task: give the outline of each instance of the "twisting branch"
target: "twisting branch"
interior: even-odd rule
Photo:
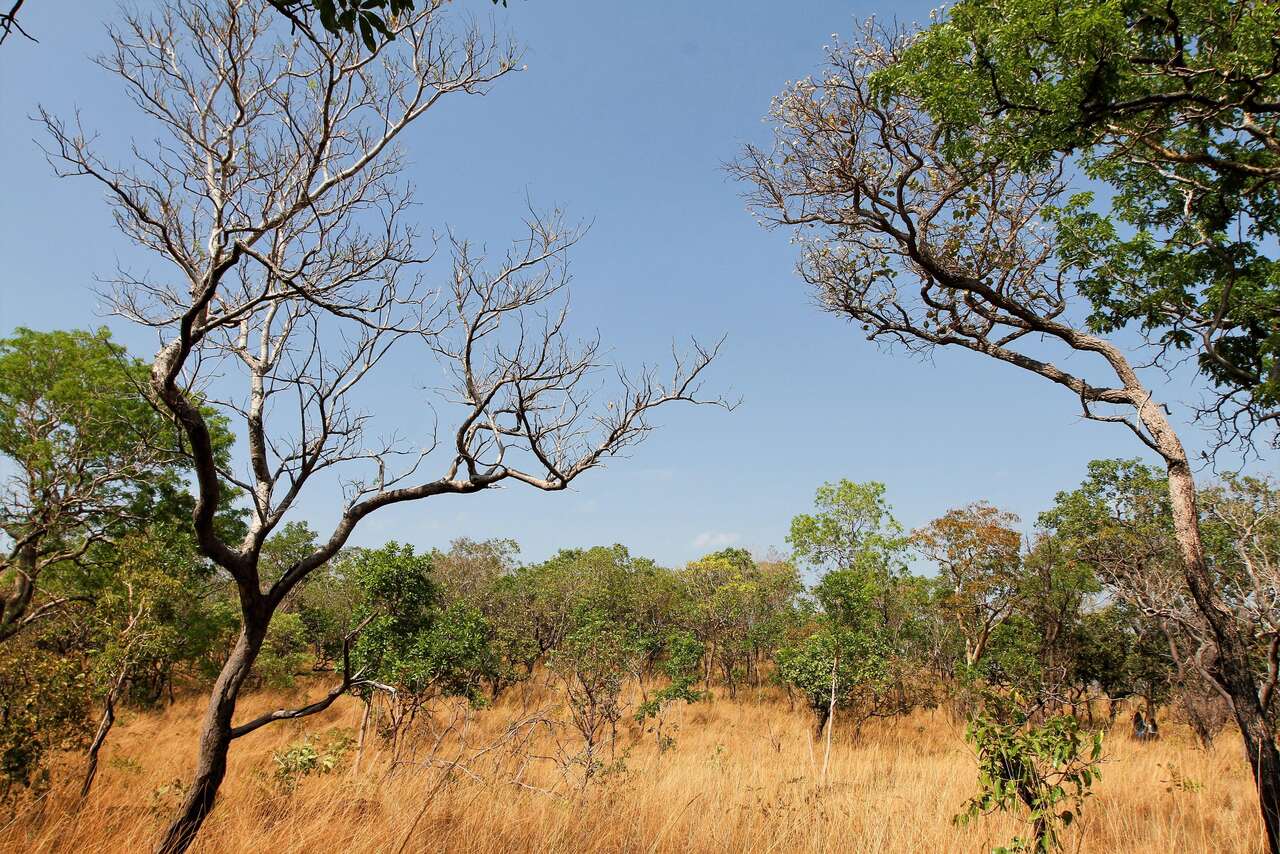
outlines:
[[[567,334],[567,253],[580,234],[553,216],[530,215],[522,238],[496,263],[451,234],[452,270],[439,276],[408,215],[413,200],[398,144],[406,128],[452,96],[482,93],[517,67],[517,48],[475,27],[455,29],[441,0],[432,0],[396,19],[392,37],[370,45],[356,36],[294,32],[266,0],[165,0],[154,15],[126,14],[100,64],[123,81],[136,108],[156,122],[162,133],[153,150],[136,149],[127,167],[105,163],[80,125],[40,112],[49,137],[48,156],[60,174],[90,177],[104,188],[123,235],[167,261],[170,274],[156,280],[124,271],[111,282],[107,300],[116,314],[154,329],[162,341],[150,375],[152,395],[184,431],[197,478],[193,523],[201,550],[235,580],[245,621],[211,697],[193,787],[161,846],[165,853],[185,850],[212,806],[232,740],[272,721],[316,713],[361,679],[351,672],[321,701],[232,726],[234,707],[278,605],[305,577],[336,555],[364,517],[392,504],[483,491],[508,480],[555,491],[646,437],[653,409],[672,402],[704,402],[699,382],[719,349],[698,346],[664,384],[649,367],[635,377],[615,368],[618,388],[611,397],[595,379],[609,370],[597,341],[573,342]],[[448,385],[422,404],[433,424],[443,411],[454,416],[450,442],[434,432],[413,444],[401,436],[372,438],[374,416],[359,407],[358,394],[396,348],[405,358],[413,348],[443,369]],[[318,477],[338,482],[344,501],[331,534],[265,589],[258,567],[263,545]],[[214,523],[214,510],[229,487],[243,489],[250,516],[244,538],[228,543]],[[224,465],[212,445],[209,409],[236,421],[246,449],[238,464]]]
[[[36,38],[22,28],[17,19],[19,13],[24,4],[25,0],[14,0],[8,12],[0,13],[0,46],[15,31],[32,42],[39,42]]]
[[[751,206],[769,226],[792,226],[801,245],[800,273],[825,309],[859,324],[870,339],[922,353],[939,346],[963,347],[1013,365],[1073,391],[1092,420],[1120,421],[1161,457],[1165,465],[1181,582],[1204,626],[1216,685],[1228,696],[1250,755],[1272,851],[1280,852],[1280,762],[1272,720],[1260,701],[1254,633],[1234,617],[1231,597],[1207,559],[1193,473],[1179,436],[1123,351],[1076,319],[1084,310],[1072,303],[1086,275],[1062,260],[1058,250],[1065,190],[1062,156],[1040,171],[1002,157],[986,136],[990,127],[966,127],[960,139],[950,138],[915,93],[879,89],[875,76],[897,66],[910,38],[902,33],[883,33],[871,25],[855,45],[833,47],[821,80],[803,79],[774,100],[775,142],[770,150],[749,146],[733,170],[750,184]],[[1049,359],[1060,351],[1083,355],[1088,363],[1070,372]],[[1093,381],[1084,369],[1107,379]]]
[[[323,711],[331,706],[338,698],[352,690],[367,685],[377,686],[377,683],[363,679],[361,670],[353,673],[351,668],[350,653],[350,644],[368,624],[375,615],[371,615],[344,636],[342,645],[343,679],[321,699],[301,707],[289,709],[279,709],[266,713],[243,724],[232,727],[230,737],[237,739],[275,721],[295,719],[312,715]]]
[[[1053,211],[1066,189],[1061,162],[1037,173],[982,154],[958,155],[948,148],[942,129],[910,96],[881,97],[871,78],[899,61],[910,37],[868,24],[858,43],[833,47],[822,80],[803,79],[774,100],[776,139],[770,150],[749,146],[731,171],[748,182],[751,207],[768,226],[794,226],[801,251],[799,271],[825,309],[860,324],[868,339],[922,353],[939,346],[962,347],[1011,364],[1073,391],[1087,419],[1124,424],[1166,460],[1182,457],[1182,447],[1131,363],[1119,347],[1072,322],[1074,288],[1068,272],[1057,265]],[[1056,350],[1088,354],[1101,381],[1066,369],[1048,357]],[[1132,418],[1101,410],[1111,406],[1131,411]]]

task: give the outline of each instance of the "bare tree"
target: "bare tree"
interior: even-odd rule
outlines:
[[[696,345],[664,384],[653,369],[617,373],[617,395],[598,403],[604,362],[598,339],[576,345],[567,339],[562,298],[568,279],[564,255],[580,234],[555,217],[530,216],[523,237],[503,257],[493,257],[451,235],[452,277],[439,294],[427,290],[416,271],[428,260],[405,218],[412,196],[400,176],[405,158],[395,143],[404,130],[449,95],[481,93],[515,67],[517,51],[474,29],[455,31],[435,1],[395,22],[393,37],[368,50],[351,38],[323,38],[289,27],[263,0],[167,1],[155,16],[127,15],[101,65],[124,80],[136,106],[159,125],[162,135],[149,152],[135,147],[133,167],[112,167],[96,154],[82,130],[42,111],[52,142],[48,155],[61,174],[90,176],[104,187],[123,234],[168,261],[171,275],[158,280],[120,273],[109,296],[117,314],[155,329],[161,341],[151,375],[152,392],[185,431],[194,456],[198,487],[193,520],[201,550],[234,578],[243,615],[240,635],[212,689],[200,736],[194,780],[159,849],[185,851],[213,806],[232,741],[266,723],[324,710],[353,680],[348,669],[336,689],[314,703],[239,725],[232,723],[237,701],[279,602],[307,575],[338,553],[361,520],[385,506],[440,496],[473,493],[511,481],[554,492],[647,435],[654,407],[697,398],[700,376],[716,352]],[[352,396],[395,344],[416,344],[444,367],[448,380],[438,403],[456,414],[447,435],[438,425],[426,447],[369,437],[370,415],[357,408]],[[264,541],[293,509],[307,485],[341,485],[342,511],[329,536],[264,589],[257,565]],[[246,458],[243,467],[218,465],[205,415],[190,401],[192,388],[239,424]],[[249,529],[240,542],[224,542],[213,524],[214,508],[227,488],[242,489],[249,504]]]
[[[1270,478],[1226,476],[1222,484],[1207,491],[1204,502],[1208,523],[1219,530],[1218,540],[1230,545],[1218,557],[1217,574],[1227,589],[1233,613],[1242,630],[1253,633],[1265,669],[1259,683],[1263,707],[1274,714],[1276,707],[1276,691],[1280,676],[1280,487]]]
[[[1280,757],[1252,663],[1250,637],[1242,633],[1214,582],[1201,537],[1194,479],[1185,450],[1166,413],[1120,347],[1073,322],[1073,288],[1068,273],[1057,265],[1052,210],[1067,190],[1061,162],[1043,172],[1026,172],[952,142],[916,101],[876,89],[875,74],[898,62],[907,38],[868,28],[858,44],[833,48],[821,80],[804,79],[775,99],[776,142],[771,151],[749,146],[733,170],[753,185],[751,205],[768,224],[794,226],[801,246],[800,272],[825,310],[859,323],[870,339],[922,354],[940,346],[963,347],[1021,368],[1071,391],[1088,419],[1123,424],[1166,463],[1179,564],[1190,595],[1210,631],[1216,654],[1214,679],[1231,699],[1254,771],[1272,850],[1280,850]],[[1069,370],[1052,353],[1074,354],[1080,367]]]

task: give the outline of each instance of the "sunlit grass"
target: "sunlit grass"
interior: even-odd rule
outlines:
[[[417,762],[392,767],[386,746],[371,733],[358,775],[348,763],[334,774],[306,777],[287,795],[273,780],[272,753],[311,733],[359,725],[360,703],[346,698],[322,715],[266,728],[236,743],[218,805],[194,849],[200,852],[421,852],[925,852],[982,851],[1009,840],[1018,830],[1010,818],[994,817],[957,829],[950,819],[973,789],[974,763],[959,726],[942,710],[869,725],[859,738],[837,727],[825,783],[822,779],[823,745],[812,737],[810,720],[775,690],[742,691],[735,702],[724,697],[669,712],[676,746],[661,752],[653,735],[628,722],[619,729],[620,769],[581,789],[562,780],[555,756],[555,735],[544,725],[516,749],[502,736],[509,723],[547,708],[555,715],[556,693],[537,686],[509,692],[496,707],[467,716],[464,748],[459,725],[435,749],[420,741]],[[1236,738],[1228,731],[1211,752],[1196,748],[1188,730],[1167,723],[1163,742],[1132,743],[1120,724],[1108,740],[1103,776],[1080,824],[1065,837],[1070,850],[1085,852],[1259,852],[1262,844],[1248,770]],[[0,830],[0,851],[148,851],[178,795],[171,784],[189,774],[201,708],[193,695],[158,713],[127,713],[113,734],[90,802],[76,809],[73,758],[60,771],[65,781],[41,800],[28,804]],[[490,753],[446,778],[440,766],[494,745]],[[289,700],[279,695],[255,695],[242,704],[245,715]],[[436,721],[460,720],[441,712]]]

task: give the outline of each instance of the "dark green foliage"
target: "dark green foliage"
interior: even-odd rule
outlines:
[[[1042,636],[1037,626],[1025,615],[1015,614],[1001,624],[993,633],[987,653],[974,671],[985,683],[1007,689],[1033,694],[1044,684],[1045,678],[1041,648]]]
[[[391,685],[399,692],[425,700],[435,696],[464,696],[476,703],[483,702],[481,685],[494,674],[494,663],[489,644],[493,632],[482,614],[464,602],[445,607],[432,574],[433,557],[429,554],[415,554],[413,547],[392,542],[379,549],[359,551],[346,564],[362,594],[356,614],[364,625],[353,649],[353,665],[368,678]]]
[[[9,800],[27,789],[42,790],[50,784],[49,761],[57,751],[76,748],[87,742],[91,732],[89,714],[92,692],[83,659],[76,652],[76,640],[63,631],[51,631],[47,624],[44,631],[27,633],[0,647],[0,800]]]
[[[1083,685],[1096,685],[1103,695],[1112,700],[1135,696],[1146,699],[1149,708],[1155,708],[1168,700],[1176,667],[1171,659],[1168,640],[1155,623],[1125,604],[1111,604],[1083,616],[1077,632],[1076,680]]]
[[[380,40],[393,38],[396,18],[411,13],[420,5],[429,8],[439,0],[269,0],[270,4],[295,22],[304,22],[312,12],[317,14],[321,27],[330,33],[358,35],[368,50],[376,50]],[[491,0],[495,4],[507,5],[507,0]]]
[[[872,712],[877,694],[886,692],[889,686],[888,650],[877,636],[828,625],[819,629],[796,644],[779,650],[777,656],[777,670],[779,678],[800,692],[817,718],[817,727],[820,731],[826,723],[832,701],[837,710],[852,708],[859,712]]]

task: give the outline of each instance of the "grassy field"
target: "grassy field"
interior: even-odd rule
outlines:
[[[675,745],[660,751],[654,733],[623,724],[610,770],[584,788],[568,783],[557,758],[576,747],[568,730],[547,721],[563,714],[553,690],[530,687],[514,690],[492,709],[467,713],[460,707],[440,708],[394,764],[383,740],[371,734],[356,769],[354,747],[333,772],[304,777],[290,791],[276,779],[273,753],[315,733],[321,746],[338,731],[356,732],[362,706],[346,697],[322,715],[262,729],[236,743],[221,798],[195,849],[200,852],[475,852],[981,852],[1010,839],[1018,829],[1007,817],[992,817],[958,829],[950,819],[973,789],[974,761],[958,726],[943,710],[870,725],[856,741],[838,727],[823,782],[823,744],[813,740],[808,717],[771,689],[673,709],[666,723]],[[1118,727],[1108,740],[1103,775],[1079,825],[1066,837],[1069,851],[1150,854],[1173,852],[1260,852],[1262,844],[1247,767],[1234,736],[1224,732],[1213,751],[1197,750],[1188,731],[1168,723],[1161,743],[1135,743]],[[24,807],[0,829],[0,851],[146,852],[180,794],[178,781],[189,771],[199,713],[198,699],[191,696],[156,714],[126,713],[109,741],[95,792],[77,809],[72,782],[79,766],[64,767],[66,783]],[[288,696],[259,694],[243,703],[245,715],[288,701]]]

